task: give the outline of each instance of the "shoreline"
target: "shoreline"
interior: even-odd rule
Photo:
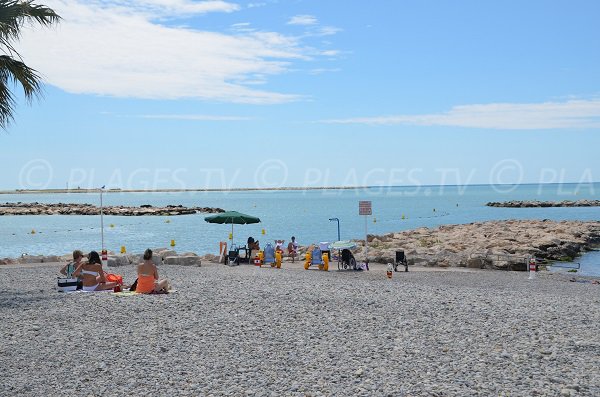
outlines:
[[[432,228],[419,228],[411,230],[380,235],[369,235],[369,263],[395,263],[395,252],[401,250],[405,252],[409,265],[446,268],[450,267],[463,268],[526,271],[530,258],[536,258],[539,264],[557,261],[570,261],[600,246],[600,222],[593,221],[504,220],[452,225],[444,225]],[[8,258],[0,259],[0,264],[4,265],[16,263],[53,262],[68,259],[69,254],[61,256],[54,255],[42,256],[26,256],[19,258]],[[196,256],[203,262],[214,262],[217,256],[209,253],[199,255],[190,252],[181,254],[166,248],[152,248],[160,256]],[[133,263],[132,258],[140,254],[117,254],[110,251],[109,255],[114,262],[125,265]],[[357,261],[364,261],[365,257],[364,241],[354,240],[358,246],[352,251]],[[300,261],[309,246],[301,246],[297,253]]]

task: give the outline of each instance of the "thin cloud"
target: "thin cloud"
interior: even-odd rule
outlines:
[[[600,128],[600,99],[592,99],[590,100],[571,100],[564,102],[524,103],[526,104],[512,103],[478,104],[457,106],[446,112],[437,114],[409,115],[400,115],[324,120],[323,123],[341,124],[397,125],[437,126],[511,130],[567,129]]]
[[[144,115],[132,116],[134,117],[146,119],[158,119],[177,120],[200,121],[244,121],[253,120],[253,118],[236,116],[224,116],[210,115],[188,114],[148,114]]]
[[[86,4],[92,6],[110,6],[116,8],[134,10],[137,12],[143,12],[158,17],[193,14],[203,14],[213,12],[223,12],[228,13],[237,11],[241,8],[237,4],[219,0],[198,1],[186,0],[113,0],[109,1],[105,0],[88,0]]]
[[[43,72],[46,82],[69,93],[152,99],[172,99],[187,98],[225,102],[263,104],[281,103],[306,99],[302,96],[258,89],[254,76],[271,76],[286,73],[294,69],[295,62],[313,59],[322,55],[302,43],[302,38],[284,35],[276,32],[251,31],[232,34],[206,31],[154,22],[157,17],[165,18],[189,10],[196,12],[230,12],[236,9],[237,5],[221,1],[157,0],[45,0],[45,4],[56,10],[64,19],[56,29],[29,29],[24,32],[21,43],[23,56],[32,67]]]
[[[340,72],[341,70],[341,68],[314,68],[316,69],[312,69],[308,72],[312,75],[317,75],[325,73],[329,73]]]
[[[267,6],[267,3],[265,2],[258,2],[254,3],[249,3],[247,6],[247,8],[257,8]]]
[[[312,25],[316,25],[318,22],[317,18],[311,15],[296,15],[291,18],[287,23],[287,24],[292,25],[300,25],[305,26]]]

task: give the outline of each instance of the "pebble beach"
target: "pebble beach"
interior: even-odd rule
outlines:
[[[412,267],[408,273],[400,272],[387,279],[384,265],[373,264],[369,272],[305,271],[297,261],[278,270],[245,265],[234,267],[202,263],[202,267],[160,266],[161,277],[169,277],[176,291],[168,295],[141,295],[121,296],[108,292],[86,293],[57,293],[54,282],[61,264],[8,265],[0,267],[0,335],[4,343],[0,344],[0,395],[37,396],[41,395],[92,396],[111,395],[316,396],[325,395],[413,396],[600,396],[600,286],[589,283],[570,283],[565,276],[542,272],[533,281],[523,272],[507,272],[472,269],[437,269]],[[135,280],[135,266],[115,268],[128,281]]]

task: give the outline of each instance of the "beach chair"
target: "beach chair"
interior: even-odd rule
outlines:
[[[263,251],[264,253],[264,258],[263,262],[265,265],[270,264],[271,267],[275,267],[280,268],[281,266],[281,259],[278,260],[277,254],[272,244],[271,243],[267,243]],[[280,254],[279,257],[280,258]]]
[[[239,250],[235,244],[232,244],[232,245],[228,253],[227,261],[228,265],[232,266],[235,265],[239,265]]]
[[[322,253],[321,249],[317,246],[314,246],[314,248],[306,253],[305,263],[304,267],[307,271],[311,266],[317,265],[319,270],[328,271],[329,257],[327,253]]]

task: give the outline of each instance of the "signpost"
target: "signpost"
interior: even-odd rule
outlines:
[[[365,261],[367,265],[367,270],[368,268],[368,241],[367,222],[368,216],[372,215],[372,202],[370,201],[359,201],[359,215],[364,216],[365,216]]]

